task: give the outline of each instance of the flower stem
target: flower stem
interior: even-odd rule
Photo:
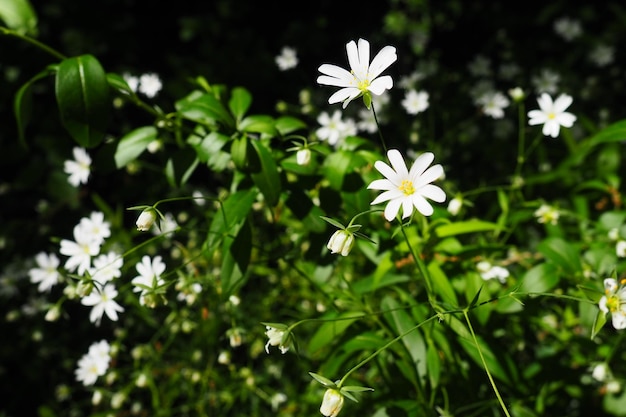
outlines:
[[[0,34],[16,37],[31,44],[35,46],[58,59],[62,60],[66,59],[66,56],[52,48],[44,44],[29,36],[21,34],[17,32],[2,26],[0,26]]]
[[[467,308],[462,311],[471,334],[475,345],[478,351],[481,361],[486,372],[493,390],[504,413],[507,417],[511,417],[505,404],[501,396],[493,378],[490,372],[483,354],[474,331],[470,320],[468,314],[468,310]]]
[[[373,101],[371,106],[373,114],[379,135],[380,140],[383,147],[384,153],[387,153],[387,147],[383,136],[381,131],[379,122],[375,109],[375,107]]]

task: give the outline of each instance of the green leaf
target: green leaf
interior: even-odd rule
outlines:
[[[223,256],[220,274],[222,290],[222,296],[225,300],[232,294],[244,283],[245,276],[250,260],[252,245],[251,243],[252,239],[251,228],[248,221],[244,221],[234,237],[230,234],[225,237],[222,246],[222,252]]]
[[[325,160],[323,168],[325,176],[328,180],[332,188],[336,190],[341,190],[343,186],[344,178],[347,174],[352,161],[353,153],[343,151],[339,151],[329,155]]]
[[[562,238],[554,237],[549,237],[542,241],[537,247],[538,251],[544,255],[544,257],[560,267],[565,272],[568,274],[575,274],[582,271],[582,266],[580,256],[577,249]]]
[[[250,106],[252,101],[252,97],[250,93],[245,89],[241,87],[235,87],[231,92],[231,97],[228,103],[230,110],[235,117],[237,124],[242,120],[245,114],[248,110]]]
[[[315,373],[311,372],[309,372],[309,376],[310,375],[317,381],[324,386],[330,388],[336,388],[336,384],[334,382],[327,378]]]
[[[185,184],[199,163],[199,161],[193,150],[189,148],[181,149],[173,153],[168,160],[166,164],[165,171],[166,178],[172,187],[178,187]]]
[[[591,339],[594,339],[595,337],[600,331],[603,328],[607,321],[606,317],[606,313],[600,310],[599,309],[594,322],[591,331]]]
[[[438,351],[432,342],[428,347],[426,356],[428,375],[431,386],[433,389],[437,387],[439,383],[441,372],[441,360]]]
[[[455,292],[448,278],[445,274],[438,263],[434,262],[430,262],[427,267],[428,270],[433,283],[433,286],[436,292],[442,297],[443,301],[447,303],[452,306],[458,306],[458,300]]]
[[[275,127],[282,136],[284,136],[295,131],[303,129],[307,127],[306,123],[296,118],[288,116],[282,116],[275,120]]]
[[[320,353],[320,350],[329,345],[332,341],[337,339],[344,333],[347,328],[359,318],[365,316],[365,313],[358,311],[352,311],[350,312],[345,312],[338,315],[332,314],[324,316],[324,320],[328,320],[322,324],[311,338],[308,347],[309,351],[315,354]]]
[[[445,224],[436,227],[435,232],[439,238],[443,238],[461,234],[481,232],[497,230],[499,229],[499,225],[495,223],[478,220],[469,220],[465,221]]]
[[[273,156],[268,148],[263,142],[256,140],[252,140],[251,142],[259,158],[261,165],[261,171],[251,175],[253,180],[263,195],[267,204],[273,208],[278,203],[281,192],[281,182],[277,166]]]
[[[234,121],[231,115],[221,102],[212,94],[206,93],[202,94],[192,93],[191,94],[175,103],[175,107],[183,118],[193,121],[210,125],[221,124],[229,128],[234,128]]]
[[[96,58],[91,55],[81,55],[81,56],[65,59],[59,64],[56,76],[55,94],[63,125],[78,144],[86,148],[98,145],[103,140],[108,123],[110,110],[109,89],[106,73]]]
[[[30,119],[30,113],[32,101],[31,98],[31,87],[35,82],[52,74],[52,70],[49,68],[39,73],[32,78],[20,87],[14,98],[14,112],[16,119],[19,140],[25,146],[27,147],[24,134],[25,128]]]
[[[207,251],[212,252],[217,248],[217,244],[228,234],[235,234],[249,213],[258,193],[259,192],[254,188],[238,191],[228,196],[222,204],[220,209],[216,211],[210,225],[208,235],[205,243]]]
[[[271,116],[257,115],[253,115],[247,117],[240,122],[238,126],[238,130],[242,132],[257,133],[261,133],[266,134],[273,137],[277,135],[277,131],[274,125],[274,120]]]
[[[131,95],[131,96],[136,94],[130,87],[126,81],[123,77],[117,74],[113,73],[107,73],[106,75],[109,86],[114,89],[124,94]]]
[[[524,274],[520,288],[520,292],[527,293],[544,293],[550,290],[556,286],[560,279],[556,266],[551,263],[543,263],[533,267]]]
[[[145,126],[136,129],[124,135],[118,143],[114,157],[117,169],[122,168],[135,159],[146,149],[149,144],[157,138],[157,129],[152,126]]]
[[[227,167],[231,157],[230,153],[222,150],[231,139],[229,137],[218,132],[212,132],[202,138],[202,139],[196,135],[192,135],[188,140],[188,142],[195,150],[198,157],[201,162],[206,163],[208,167],[217,172],[223,171]]]
[[[337,228],[342,230],[345,229],[345,226],[339,222],[331,218],[324,216],[320,216],[323,220],[336,227]]]
[[[4,22],[7,27],[23,35],[26,34],[34,36],[37,36],[37,17],[32,6],[28,0],[2,0],[0,3],[0,20]]]

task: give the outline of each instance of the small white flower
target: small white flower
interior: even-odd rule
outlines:
[[[118,321],[118,312],[122,312],[125,310],[116,302],[114,300],[118,293],[114,285],[109,283],[105,285],[102,289],[93,291],[87,296],[81,299],[81,303],[86,306],[91,306],[90,319],[91,322],[98,326],[100,325],[103,315],[106,314],[108,318],[114,321]]]
[[[596,380],[600,382],[604,382],[610,374],[610,372],[609,368],[607,364],[603,362],[604,363],[599,363],[594,366],[592,370],[592,377]]]
[[[547,224],[556,225],[560,216],[559,211],[555,208],[551,206],[546,204],[542,204],[534,213],[534,215],[539,223]]]
[[[110,237],[111,233],[110,228],[110,224],[104,220],[104,214],[101,212],[92,212],[89,217],[85,217],[80,220],[79,224],[85,234],[90,235],[92,239],[100,244],[102,244],[106,238]]]
[[[514,87],[514,88],[508,90],[509,95],[515,102],[519,102],[523,101],[525,97],[525,93],[521,87]]]
[[[121,276],[121,269],[123,266],[123,258],[118,254],[114,252],[108,252],[110,253],[100,255],[93,260],[93,267],[89,270],[93,280],[101,285],[111,281]]]
[[[374,58],[370,64],[370,47],[369,42],[363,39],[359,39],[358,44],[354,41],[350,41],[346,46],[347,55],[350,67],[350,71],[332,64],[322,64],[318,70],[323,74],[316,79],[319,84],[341,87],[341,89],[334,93],[328,100],[329,104],[343,102],[344,110],[350,102],[356,98],[365,95],[381,95],[384,91],[392,88],[393,82],[391,76],[378,76],[397,60],[396,48],[391,46],[384,47]]]
[[[557,34],[567,41],[571,41],[581,36],[582,32],[582,27],[579,21],[572,19],[568,17],[564,17],[559,19],[554,22],[554,29]]]
[[[283,345],[283,339],[285,335],[285,330],[280,330],[270,326],[266,326],[266,331],[265,333],[268,338],[268,341],[265,346],[265,350],[269,355],[269,346],[278,346],[282,354],[284,354],[289,350],[289,346]]]
[[[296,153],[296,160],[297,164],[301,166],[305,166],[309,164],[311,159],[311,150],[308,148],[302,148],[304,149],[299,149]]]
[[[406,92],[404,98],[401,103],[404,108],[408,114],[415,115],[424,111],[429,108],[429,94],[424,91],[418,91],[411,89]]]
[[[509,106],[510,103],[506,96],[500,92],[490,92],[479,97],[477,101],[481,107],[482,112],[486,115],[491,117],[495,119],[500,119],[504,117],[504,109]]]
[[[429,152],[424,153],[417,158],[409,171],[400,152],[395,149],[390,149],[387,154],[391,166],[381,161],[376,161],[375,168],[386,178],[377,180],[369,184],[368,189],[381,190],[385,191],[370,204],[375,205],[387,201],[389,201],[384,211],[385,218],[390,222],[396,217],[401,206],[403,210],[403,219],[411,216],[415,207],[424,216],[431,216],[434,210],[427,199],[437,202],[444,202],[446,198],[445,192],[439,187],[430,183],[445,175],[442,166],[438,164],[428,168],[434,159],[434,154]]]
[[[494,265],[487,261],[482,261],[475,265],[483,280],[498,279],[503,285],[510,274],[506,268],[500,266]]]
[[[589,60],[599,67],[604,67],[614,62],[615,48],[607,45],[599,44],[592,49],[589,54]]]
[[[462,198],[457,196],[450,200],[450,201],[447,207],[448,212],[454,216],[458,215],[463,204],[463,200]]]
[[[59,282],[60,276],[58,269],[60,262],[59,258],[54,253],[48,254],[41,252],[35,256],[35,260],[37,267],[33,268],[28,271],[31,283],[38,284],[38,291],[43,292],[50,291],[51,287]]]
[[[136,93],[139,85],[139,78],[136,76],[132,75],[128,73],[123,73],[122,76],[123,78],[126,82],[131,90]]]
[[[68,182],[75,187],[77,187],[81,184],[87,184],[90,173],[90,169],[92,161],[86,150],[84,148],[74,147],[73,152],[74,160],[66,160],[64,163],[64,172],[69,175]]]
[[[621,258],[626,257],[626,241],[624,240],[619,240],[616,244],[616,255]]]
[[[329,145],[334,146],[338,144],[343,139],[349,135],[349,126],[346,121],[343,120],[341,111],[335,110],[331,116],[326,112],[321,112],[316,121],[322,126],[316,130],[316,134],[319,139],[327,141]]]
[[[599,307],[602,312],[606,314],[610,313],[612,318],[612,323],[614,328],[620,330],[626,328],[626,288],[622,285],[618,286],[618,282],[612,278],[608,278],[604,280],[605,294],[599,301]]]
[[[273,411],[277,411],[279,406],[283,403],[287,401],[287,397],[285,393],[280,392],[273,395],[270,400],[271,406]]]
[[[90,267],[92,257],[98,255],[100,248],[100,244],[93,236],[90,232],[84,230],[80,224],[75,226],[73,231],[74,237],[74,241],[63,239],[60,243],[60,253],[69,257],[66,261],[64,267],[70,272],[76,271],[79,275],[83,275]]]
[[[354,234],[346,230],[336,230],[329,240],[327,244],[327,248],[334,254],[339,253],[343,256],[347,256],[351,250],[353,246],[355,241]]]
[[[294,68],[298,65],[298,60],[295,48],[285,46],[281,50],[281,54],[275,57],[275,61],[277,65],[281,71],[285,71]]]
[[[157,217],[156,211],[152,208],[148,208],[143,210],[139,216],[136,222],[136,226],[138,231],[147,231],[151,228],[155,221]]]
[[[141,262],[137,263],[136,269],[139,274],[130,282],[136,287],[132,290],[135,292],[140,292],[140,302],[143,306],[146,300],[146,296],[148,293],[148,289],[154,289],[162,286],[166,283],[161,276],[164,272],[167,266],[163,263],[161,256],[155,256],[152,260],[149,256],[145,255],[142,258]]]
[[[573,100],[571,96],[564,94],[559,95],[555,101],[545,92],[537,99],[540,109],[538,110],[532,110],[528,112],[529,124],[534,125],[543,124],[542,133],[546,136],[557,137],[561,126],[568,128],[572,127],[577,117],[570,113],[565,111],[572,103]]]
[[[148,73],[142,74],[139,78],[139,85],[137,90],[145,95],[149,98],[155,97],[162,88],[162,83],[158,75],[154,73]]]
[[[88,353],[84,354],[78,362],[78,367],[75,371],[77,381],[82,382],[84,386],[92,385],[95,383],[98,377],[104,375],[108,369],[110,360],[110,345],[104,340],[92,344],[89,349]]]
[[[558,84],[560,81],[560,76],[556,73],[548,69],[543,69],[539,75],[533,77],[531,81],[535,88],[535,91],[539,94],[546,93],[551,94],[555,94],[557,91]]]
[[[342,409],[344,402],[344,396],[338,390],[329,388],[325,392],[322,403],[320,409],[321,414],[326,417],[336,417]]]

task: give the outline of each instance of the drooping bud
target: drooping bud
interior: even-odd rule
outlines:
[[[156,211],[150,207],[142,211],[136,222],[137,230],[142,232],[147,231],[151,228],[155,221],[157,217]]]
[[[339,253],[343,256],[347,256],[352,248],[354,244],[354,234],[346,230],[337,230],[331,237],[326,247],[333,253]]]

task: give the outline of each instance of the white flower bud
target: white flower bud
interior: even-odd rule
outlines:
[[[306,148],[305,148],[298,150],[296,154],[296,160],[298,165],[305,166],[309,164],[311,157],[311,153],[310,149]]]
[[[324,395],[322,403],[320,409],[321,414],[327,417],[336,417],[339,413],[343,407],[344,399],[343,395],[337,390],[333,389],[327,389]]]
[[[333,253],[339,253],[343,256],[347,256],[352,248],[354,244],[354,234],[346,230],[337,230],[331,237],[326,247]]]
[[[142,231],[147,231],[151,228],[155,221],[157,216],[155,210],[152,208],[148,208],[143,210],[136,222],[137,230]]]

